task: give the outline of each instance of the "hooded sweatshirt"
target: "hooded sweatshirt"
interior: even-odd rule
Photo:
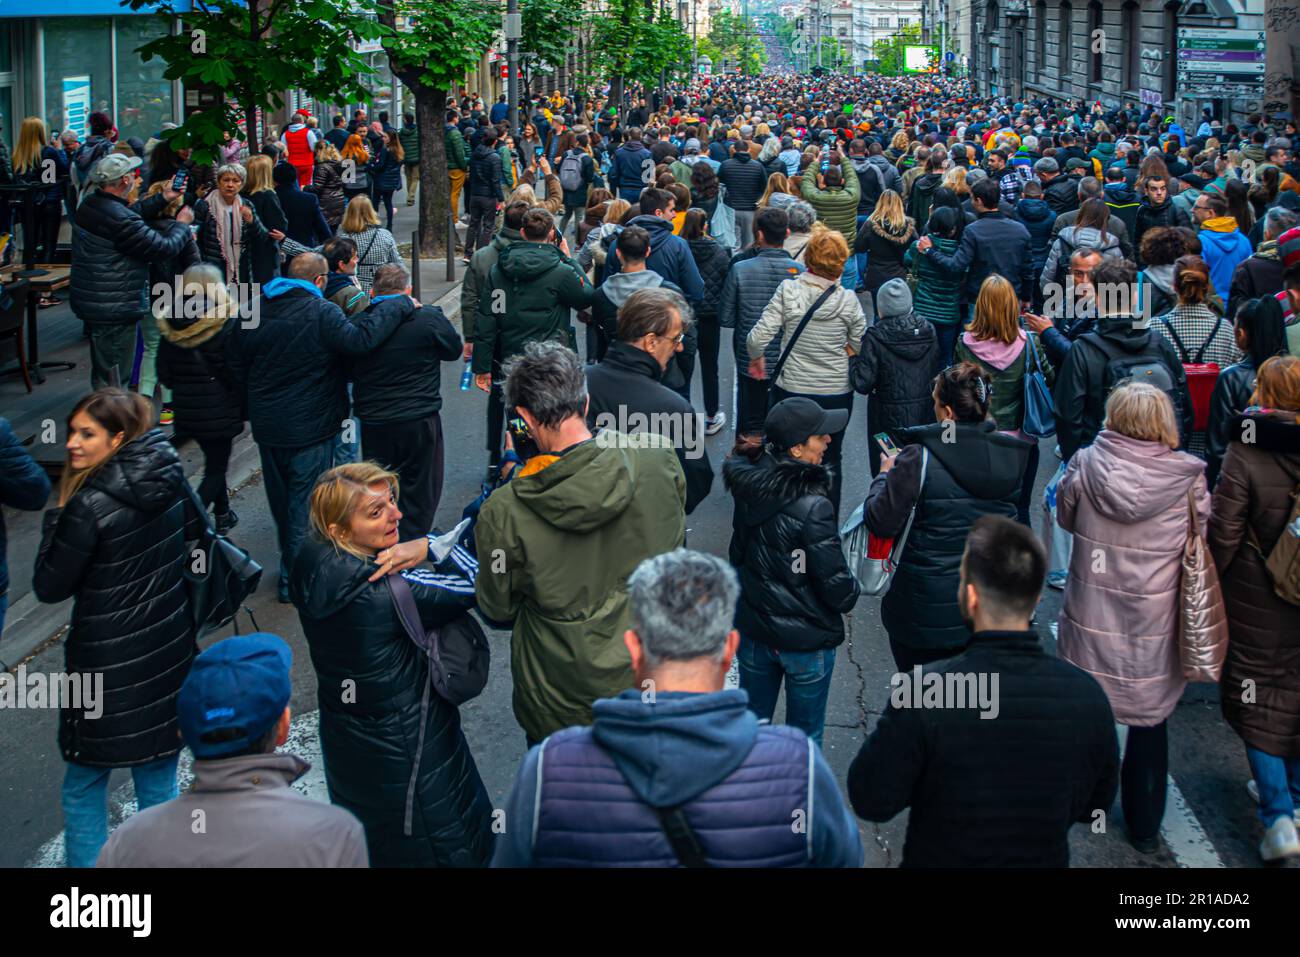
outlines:
[[[1202,257],[1210,269],[1211,280],[1216,292],[1226,302],[1230,297],[1232,276],[1238,264],[1253,255],[1248,238],[1240,232],[1236,219],[1230,216],[1222,216],[1209,219],[1204,222],[1198,235],[1202,243]]]
[[[716,807],[729,826],[706,828],[700,824],[705,811],[687,814],[709,851],[733,845],[768,845],[765,821],[748,819],[769,810],[769,794],[748,793],[759,780],[749,763],[760,741],[770,736],[798,734],[789,729],[761,725],[748,707],[748,696],[737,688],[708,693],[660,692],[651,703],[637,689],[595,702],[593,727],[565,732],[566,741],[556,738],[530,750],[521,765],[506,813],[509,821],[531,822],[531,826],[509,828],[498,842],[494,867],[532,867],[535,847],[554,828],[569,825],[594,832],[592,843],[619,846],[634,839],[642,850],[653,837],[618,826],[628,812],[606,788],[588,790],[587,799],[554,810],[573,815],[572,821],[556,820],[542,813],[538,783],[548,793],[556,780],[547,776],[553,748],[566,746],[589,754],[592,743],[611,760],[623,783],[637,801],[654,808],[688,805],[707,795],[710,803],[734,801],[734,807]],[[858,867],[863,855],[857,827],[820,749],[811,746],[807,751],[808,864],[823,867]],[[788,830],[788,820],[780,821],[783,830]]]
[[[1068,226],[1061,230],[1049,250],[1040,275],[1040,285],[1045,287],[1048,283],[1062,283],[1069,266],[1070,257],[1079,248],[1096,249],[1105,258],[1120,258],[1123,254],[1118,238],[1108,230],[1104,235],[1095,227],[1084,227]]]

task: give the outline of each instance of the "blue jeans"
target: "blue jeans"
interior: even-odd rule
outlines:
[[[860,253],[853,253],[851,250],[850,260],[854,262],[860,282],[866,271],[868,255],[866,252]],[[857,231],[860,234],[869,217],[862,215],[856,216]]]
[[[783,678],[786,690],[786,723],[802,730],[820,747],[822,743],[826,710],[835,658],[835,649],[806,652],[777,651],[764,644],[750,640],[742,635],[737,655],[740,686],[748,693],[750,709],[762,720],[770,721],[774,713]]]
[[[66,867],[94,867],[99,853],[108,838],[107,788],[112,769],[82,765],[69,762],[66,766],[61,798],[64,817]],[[131,768],[138,809],[142,810],[175,798],[178,794],[177,775],[179,753]]]
[[[282,593],[286,590],[294,558],[308,531],[310,495],[318,477],[333,465],[340,438],[335,435],[319,443],[299,448],[259,446],[265,489],[269,507],[276,525],[280,553],[279,586]]]
[[[7,605],[8,601],[7,597],[7,593],[3,594],[0,594],[0,635],[2,637],[7,610]]]
[[[1258,788],[1260,802],[1258,814],[1265,827],[1269,827],[1279,818],[1293,816],[1296,808],[1300,806],[1300,758],[1286,758],[1270,755],[1257,749],[1247,746],[1247,757]]]
[[[845,288],[852,292],[855,291],[859,280],[859,274],[855,256],[851,254],[846,261],[841,279],[841,285]]]

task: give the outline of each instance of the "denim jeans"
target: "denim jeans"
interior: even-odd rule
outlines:
[[[811,652],[779,651],[742,636],[737,654],[740,686],[748,693],[750,709],[762,720],[772,720],[783,679],[786,691],[786,723],[802,730],[820,747],[822,743],[825,716],[836,652],[834,648]]]
[[[855,255],[850,255],[845,263],[841,279],[841,285],[845,288],[852,292],[856,290],[859,280],[860,275],[858,269]]]
[[[856,253],[851,252],[850,261],[854,263],[859,282],[861,282],[866,273],[868,255],[866,252]],[[860,234],[869,217],[862,215],[858,215],[856,219],[857,230]]]
[[[1265,827],[1270,827],[1279,817],[1291,817],[1300,805],[1300,758],[1285,758],[1271,755],[1254,748],[1246,746],[1247,757],[1258,788],[1260,801],[1258,814]]]
[[[66,766],[61,798],[64,817],[66,867],[94,867],[100,851],[108,838],[107,789],[112,769],[82,765],[69,762]],[[138,809],[142,810],[175,798],[178,793],[176,773],[179,757],[178,753],[131,769]]]
[[[92,389],[99,389],[111,385],[119,385],[124,388],[128,386],[132,370],[138,325],[133,322],[128,324],[109,324],[99,323],[89,324]]]
[[[8,602],[7,593],[0,594],[0,636],[2,636],[7,612],[7,606]]]
[[[270,510],[275,521],[280,554],[279,587],[282,593],[288,586],[289,576],[296,553],[307,533],[309,521],[309,501],[311,492],[319,476],[333,466],[339,439],[336,435],[318,443],[300,448],[259,446],[264,484]]]
[[[138,392],[153,401],[155,393],[159,386],[157,371],[157,356],[162,332],[155,321],[146,321],[139,324],[140,332],[143,344],[143,352],[140,363]],[[172,391],[165,386],[161,386],[161,405],[169,405],[172,401]]]

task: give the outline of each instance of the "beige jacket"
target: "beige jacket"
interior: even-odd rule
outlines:
[[[786,391],[803,394],[837,395],[850,392],[848,355],[844,345],[851,343],[856,348],[866,330],[865,316],[856,295],[837,283],[806,272],[781,283],[746,340],[750,356],[760,355],[773,338],[780,334],[784,349],[785,337],[792,335],[805,313],[830,285],[836,287],[827,301],[821,305],[797,340],[776,384]]]

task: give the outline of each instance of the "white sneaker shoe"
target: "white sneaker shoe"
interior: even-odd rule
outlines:
[[[1264,838],[1259,847],[1260,855],[1265,862],[1277,861],[1292,858],[1300,858],[1300,838],[1297,834],[1296,824],[1292,818],[1280,817],[1266,830]]]
[[[1256,804],[1260,804],[1260,799],[1257,782],[1253,779],[1249,779],[1246,784],[1246,790]],[[1300,828],[1300,806],[1293,811],[1293,819],[1297,828]]]
[[[725,412],[719,411],[715,416],[705,418],[705,432],[706,436],[711,436],[716,434],[721,431],[727,422],[727,418]]]

